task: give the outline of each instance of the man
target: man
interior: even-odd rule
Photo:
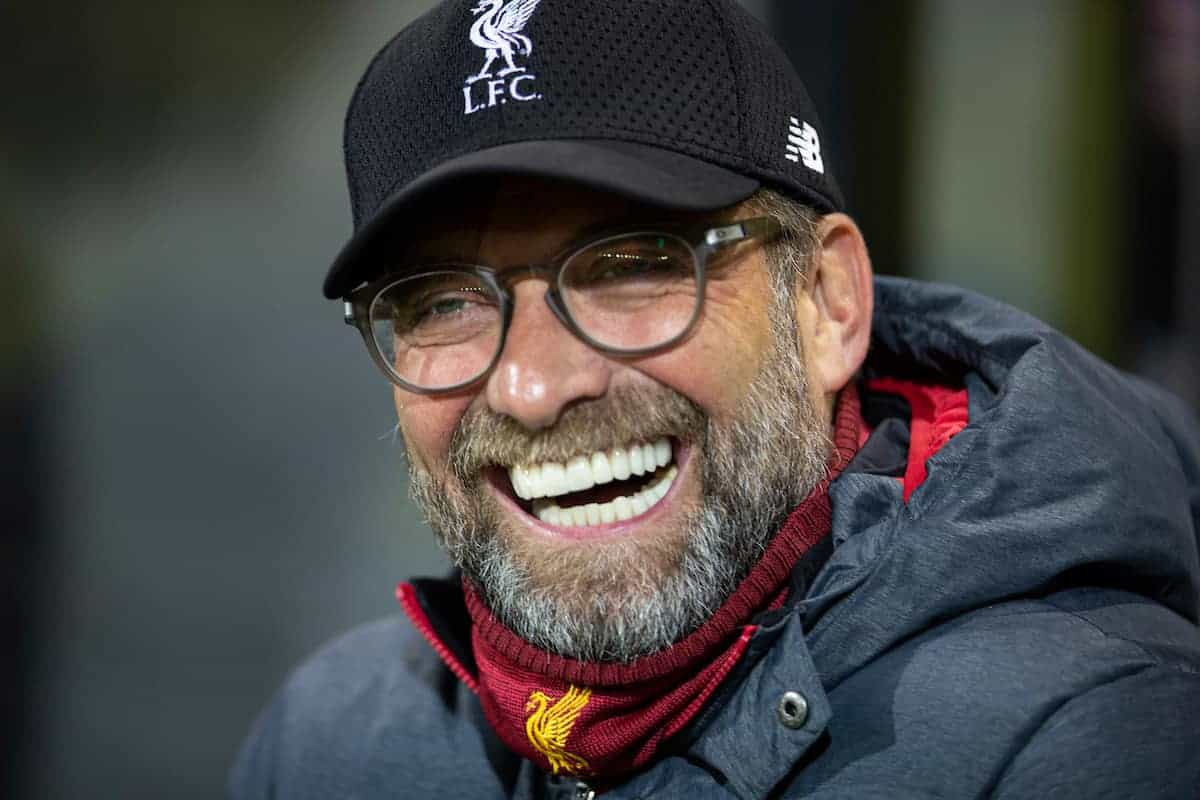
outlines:
[[[1200,787],[1200,566],[1200,445],[1193,422],[1169,397],[1116,372],[1030,317],[954,289],[872,278],[867,249],[831,177],[818,120],[798,79],[768,36],[730,0],[449,0],[402,32],[373,60],[346,117],[346,156],[356,231],[325,280],[393,388],[415,496],[462,574],[400,586],[404,617],[353,631],[300,668],[256,725],[230,778],[235,797],[1039,797],[1192,797]]]

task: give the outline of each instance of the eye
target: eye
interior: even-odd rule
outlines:
[[[596,244],[576,254],[569,262],[564,275],[565,284],[576,289],[593,288],[597,289],[616,284],[639,284],[647,280],[658,282],[691,278],[694,271],[694,261],[686,244],[672,237],[649,234],[637,234],[612,238]]]
[[[499,298],[476,276],[456,271],[439,271],[418,274],[397,281],[380,292],[371,309],[372,320],[384,324],[395,335],[460,328],[466,323],[482,322],[498,315]]]
[[[413,303],[411,309],[406,315],[409,327],[418,327],[424,324],[442,323],[456,317],[470,316],[482,310],[484,306],[492,306],[485,291],[478,287],[463,287],[451,292],[444,292],[419,298]]]
[[[593,340],[618,350],[639,350],[658,346],[681,334],[696,315],[699,271],[695,252],[685,240],[671,234],[644,232],[616,236],[596,242],[572,255],[563,266],[559,281],[559,296],[575,324]]]
[[[663,254],[624,252],[606,252],[597,254],[586,276],[593,282],[615,280],[639,276],[671,264],[671,256]]]
[[[464,310],[472,301],[462,297],[448,297],[435,300],[429,302],[423,316],[440,316],[447,315]]]

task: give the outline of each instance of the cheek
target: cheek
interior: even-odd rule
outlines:
[[[736,415],[747,390],[757,374],[772,343],[770,323],[765,311],[744,302],[740,293],[711,291],[694,334],[680,346],[657,356],[644,359],[638,364],[639,370],[649,377],[674,389],[698,404],[705,412],[719,420]]]
[[[426,397],[415,395],[396,389],[393,394],[399,423],[410,456],[416,464],[434,472],[440,472],[442,467],[447,461],[451,436],[470,403],[470,397]]]

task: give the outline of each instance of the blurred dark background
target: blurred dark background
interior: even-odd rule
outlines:
[[[0,19],[0,253],[6,310],[0,323],[0,397],[4,487],[0,492],[3,679],[0,683],[0,795],[31,798],[219,797],[226,767],[255,713],[296,660],[335,633],[393,610],[392,586],[407,575],[442,571],[445,565],[406,497],[403,466],[393,439],[389,392],[334,304],[320,299],[319,280],[350,229],[340,161],[340,122],[354,83],[375,50],[430,0],[211,0],[207,3],[81,0],[68,9],[30,2],[7,5]],[[1003,298],[1050,321],[1121,367],[1150,376],[1200,407],[1200,113],[1200,0],[1012,2],[744,0],[788,48],[833,133],[825,144],[882,272],[956,282]]]

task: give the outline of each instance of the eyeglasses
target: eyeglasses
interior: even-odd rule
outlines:
[[[716,255],[748,240],[769,241],[783,231],[774,219],[760,217],[717,226],[670,230],[645,230],[604,235],[570,247],[548,265],[528,265],[499,269],[464,263],[426,264],[392,273],[351,293],[345,300],[345,322],[359,328],[371,356],[390,380],[408,391],[420,394],[448,393],[468,387],[492,370],[503,350],[514,307],[511,285],[530,277],[546,280],[549,286],[543,297],[554,314],[572,334],[601,352],[624,357],[648,355],[669,348],[688,334],[699,316],[705,297],[706,273],[723,267]]]

